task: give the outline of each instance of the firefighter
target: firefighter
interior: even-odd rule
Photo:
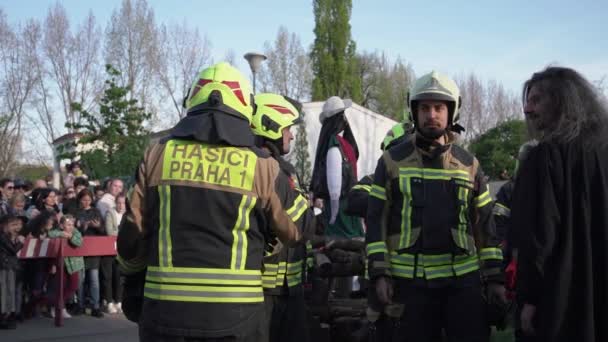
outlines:
[[[370,279],[374,282],[379,300],[385,304],[396,302],[403,305],[404,309],[396,336],[398,341],[434,341],[443,327],[449,341],[488,341],[489,330],[485,320],[485,307],[482,295],[485,287],[490,300],[506,302],[501,265],[502,255],[495,233],[490,192],[477,159],[454,143],[457,136],[453,130],[459,117],[458,112],[461,102],[458,88],[453,80],[437,72],[432,72],[417,79],[407,97],[416,133],[411,138],[385,151],[378,162],[370,195],[367,219],[368,229],[367,247]]]
[[[263,283],[267,316],[269,320],[269,341],[310,341],[309,330],[300,328],[306,324],[307,318],[302,285],[307,249],[304,239],[297,244],[290,248],[285,248],[281,244],[270,241],[269,249],[264,257],[263,278]],[[295,167],[282,157],[290,151],[290,143],[294,138],[290,128],[302,121],[299,112],[299,103],[276,94],[264,93],[255,96],[256,109],[252,121],[252,129],[256,139],[256,145],[267,152],[278,162],[281,172],[288,178],[295,188],[299,189]],[[309,229],[305,231],[312,234],[314,230],[313,219],[314,215],[312,210],[300,211]],[[292,333],[298,331],[297,335]]]
[[[295,191],[270,154],[256,147],[250,125],[253,109],[251,87],[245,77],[228,63],[219,63],[201,71],[184,102],[188,114],[170,131],[170,136],[149,147],[136,173],[136,183],[130,194],[129,209],[118,236],[118,260],[123,271],[130,275],[144,271],[143,306],[137,313],[141,341],[183,341],[185,337],[203,341],[260,341],[264,333],[264,301],[261,269],[265,237],[269,229],[285,244],[290,245],[301,238],[297,223],[308,207],[307,201]]]

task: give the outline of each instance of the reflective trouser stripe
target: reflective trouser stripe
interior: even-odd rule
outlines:
[[[233,239],[231,265],[231,269],[240,270],[244,270],[246,266],[248,242],[247,234],[250,224],[249,220],[251,211],[256,203],[256,198],[244,194],[243,196],[238,209],[238,216],[232,231]]]
[[[159,263],[161,266],[170,267],[172,266],[172,247],[170,230],[171,212],[171,189],[169,185],[159,185],[158,188],[160,204],[159,205],[160,209],[159,222],[158,248],[159,252]]]

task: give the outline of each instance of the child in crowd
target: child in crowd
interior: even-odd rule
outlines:
[[[30,259],[26,261],[25,281],[29,290],[29,299],[26,308],[24,312],[27,317],[38,315],[38,307],[44,304],[45,300],[45,285],[48,274],[48,261],[45,259]],[[56,225],[56,214],[52,211],[45,210],[41,212],[34,218],[29,221],[24,234],[28,237],[39,239],[43,239],[47,238],[49,233]]]
[[[17,301],[17,297],[20,293],[17,289],[17,273],[19,270],[19,262],[17,254],[23,245],[24,238],[18,234],[19,230],[22,225],[22,220],[14,215],[7,215],[0,219],[0,329],[16,329]]]
[[[83,257],[66,257],[64,260],[64,267],[66,274],[63,291],[63,298],[67,301],[75,294],[79,287],[79,272],[84,269],[84,262]],[[78,247],[82,244],[82,235],[75,227],[75,218],[70,215],[64,215],[60,221],[59,229],[52,229],[48,234],[49,238],[66,238],[71,246]],[[53,304],[57,303],[58,295],[57,282],[56,277],[60,275],[61,270],[57,270],[56,265],[52,264],[50,272],[50,276],[48,281],[49,295],[49,302]],[[64,307],[61,315],[65,318],[72,318]],[[49,308],[51,317],[55,318],[55,310],[52,306]]]

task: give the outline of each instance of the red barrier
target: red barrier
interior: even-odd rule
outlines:
[[[64,265],[64,257],[89,256],[112,256],[116,255],[116,237],[112,236],[100,236],[98,237],[83,237],[82,245],[78,247],[72,247],[65,238],[43,239],[37,239],[29,238],[25,240],[23,248],[19,251],[18,256],[21,259],[48,258],[55,258],[58,275],[57,279],[58,283],[57,290],[57,302],[55,306],[55,326],[63,326],[63,318],[62,313],[64,306],[63,290],[65,278]]]

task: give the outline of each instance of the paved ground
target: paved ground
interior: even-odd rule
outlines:
[[[0,330],[0,341],[4,342],[47,341],[86,342],[111,342],[115,341],[126,342],[138,342],[137,326],[133,323],[129,321],[122,315],[107,315],[103,318],[96,318],[86,315],[64,320],[64,327],[55,327],[53,319],[47,318],[37,318],[30,320],[18,325],[17,330]]]

